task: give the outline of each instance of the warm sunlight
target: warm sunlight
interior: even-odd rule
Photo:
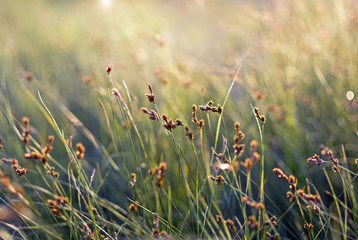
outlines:
[[[112,4],[112,0],[100,0],[101,4],[103,8],[109,8]]]
[[[96,0],[78,1],[40,0],[36,1],[0,0],[0,240],[36,239],[47,240],[78,239],[115,240],[130,239],[183,240],[190,239],[205,240],[228,239],[232,240],[341,239],[345,240],[358,239],[358,97],[358,0]]]

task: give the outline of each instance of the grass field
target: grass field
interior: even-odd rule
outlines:
[[[1,0],[0,12],[0,239],[313,239],[358,239],[358,32],[358,4],[355,0],[248,1],[188,0],[108,1]]]

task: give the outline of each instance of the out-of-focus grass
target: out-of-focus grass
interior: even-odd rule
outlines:
[[[52,216],[42,202],[57,194],[55,184],[63,185],[65,193],[72,198],[80,215],[88,210],[83,203],[79,206],[69,164],[71,158],[61,140],[61,134],[54,129],[39,100],[38,91],[64,135],[63,140],[72,137],[73,145],[81,141],[86,147],[86,159],[82,161],[78,173],[72,169],[83,185],[84,190],[94,172],[91,188],[97,195],[92,202],[103,207],[98,221],[110,236],[115,237],[114,231],[123,231],[120,236],[136,234],[141,237],[150,237],[152,216],[143,213],[145,208],[157,213],[174,227],[161,228],[178,237],[203,236],[236,237],[212,220],[219,211],[225,219],[237,217],[241,224],[246,224],[239,193],[226,186],[215,190],[208,178],[214,171],[209,163],[213,158],[211,148],[217,145],[216,152],[221,152],[223,134],[228,140],[228,153],[233,155],[234,122],[239,121],[245,134],[246,153],[237,159],[243,163],[250,155],[249,144],[252,139],[261,140],[250,105],[256,106],[268,117],[264,128],[265,162],[265,206],[271,213],[282,217],[277,228],[282,237],[297,238],[305,231],[298,207],[282,215],[291,204],[285,196],[289,186],[270,171],[276,166],[296,176],[301,187],[306,186],[306,179],[318,189],[327,211],[323,218],[333,219],[322,226],[319,218],[309,219],[315,226],[313,236],[341,238],[340,232],[346,230],[349,237],[357,237],[357,221],[354,217],[354,200],[357,196],[356,175],[340,177],[327,168],[327,178],[320,167],[308,165],[306,159],[321,150],[319,145],[323,144],[333,149],[343,166],[357,172],[354,160],[358,154],[358,106],[357,97],[350,98],[349,91],[358,95],[357,4],[353,1],[281,1],[250,3],[245,1],[134,1],[113,2],[108,9],[96,1],[3,1],[0,10],[0,66],[1,102],[0,135],[4,148],[0,150],[0,158],[18,158],[20,165],[29,168],[26,179],[18,177],[8,164],[0,163],[1,170],[10,174],[11,181],[24,187],[27,214],[36,224],[27,220],[11,219],[7,222],[18,227],[29,237],[51,238],[50,229],[73,238],[86,235],[86,231],[71,235],[75,230],[83,228],[76,213],[69,213],[68,227],[61,218]],[[32,147],[37,140],[40,146],[46,146],[48,134],[57,134],[49,162],[60,172],[60,182],[54,183],[39,166],[23,157],[26,150],[13,128],[20,128],[22,116],[29,116],[31,124]],[[159,122],[152,122],[140,111],[140,107],[153,108],[145,97],[148,82],[153,86],[158,110],[174,119],[181,118],[194,134],[194,151],[183,130],[173,129],[175,143],[171,143]],[[191,104],[204,105],[210,100],[222,105],[238,67],[242,67],[225,106],[221,125],[217,133],[218,114],[198,114],[206,121],[203,133],[191,120]],[[163,189],[156,189],[152,178],[147,176],[148,166],[154,167],[163,161],[168,165]],[[105,70],[108,63],[113,65],[112,80],[129,107],[134,122],[127,117],[122,105],[108,96],[113,86]],[[260,168],[257,163],[251,172],[253,199],[259,202]],[[127,198],[139,200],[142,219],[125,215],[130,202]],[[2,210],[18,202],[17,196],[10,195],[4,186],[1,188]],[[232,185],[246,184],[246,170],[241,166],[242,173],[230,175]],[[340,207],[344,227],[339,226],[336,204],[340,201],[325,193],[333,189],[341,202],[347,204]],[[129,188],[126,170],[137,173],[138,185],[134,190]],[[184,179],[188,180],[194,204],[189,204]],[[146,158],[134,127],[138,128],[147,154]],[[26,223],[32,226],[38,224],[42,230],[22,228]],[[342,178],[351,183],[344,194]],[[102,102],[108,114],[109,128],[107,120],[98,100]],[[178,158],[182,162],[184,175],[179,171]],[[109,204],[116,204],[118,214],[111,210]],[[2,229],[12,232],[12,228],[4,224]],[[159,71],[163,77],[159,79],[154,73]],[[205,171],[203,166],[211,167],[211,172]],[[142,227],[134,228],[137,223],[142,223]],[[213,199],[217,205],[209,207]],[[122,78],[129,89],[127,93]],[[209,220],[204,224],[206,213]],[[176,144],[179,156],[175,155]],[[327,179],[333,184],[331,189]]]

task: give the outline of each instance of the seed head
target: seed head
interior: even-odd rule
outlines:
[[[199,121],[198,125],[200,129],[204,126],[205,123],[203,119],[199,120]]]
[[[17,174],[21,177],[25,175],[27,172],[26,168],[16,168],[16,170]]]
[[[30,122],[29,118],[25,117],[23,117],[23,120],[22,118],[25,128],[24,132],[22,133],[23,139],[23,140],[25,147],[27,147],[30,139]]]
[[[133,213],[138,211],[137,206],[138,205],[132,203],[130,204],[128,209],[130,213]]]
[[[82,143],[78,143],[76,146],[77,149],[76,154],[77,159],[80,160],[84,158],[85,154],[85,148],[83,144]]]
[[[106,70],[108,75],[112,75],[111,74],[113,67],[111,64],[108,64]]]
[[[69,203],[69,199],[66,197],[57,196],[56,198],[56,202],[62,205],[67,204]]]
[[[254,164],[251,158],[246,158],[244,164],[243,162],[243,166],[248,170],[246,171],[250,171],[252,168]]]
[[[296,200],[296,195],[290,191],[289,190],[286,194],[287,198],[291,198],[288,200],[291,202],[295,202]]]
[[[148,89],[149,87],[150,94],[146,94],[145,96],[146,96],[149,102],[154,103],[155,103],[155,94],[153,92],[152,88],[150,84],[148,84]]]
[[[268,232],[264,233],[266,234],[267,239],[272,240],[278,240],[279,238],[279,234],[278,233],[272,234],[271,234]]]
[[[319,155],[315,154],[315,155],[307,159],[307,162],[314,162],[319,166],[321,166],[323,164],[324,160],[321,159]]]
[[[266,117],[264,115],[260,115],[259,112],[258,108],[256,107],[255,106],[254,111],[255,115],[257,119],[261,121],[261,122],[263,126],[266,121]]]
[[[258,142],[256,140],[252,140],[250,143],[250,148],[252,153],[256,152],[257,150]]]
[[[244,152],[245,146],[244,144],[234,144],[233,147],[235,151],[236,156],[238,157]]]
[[[33,158],[37,160],[42,160],[43,157],[41,153],[37,151],[34,151],[31,153]]]
[[[145,108],[141,108],[141,111],[144,113],[149,115],[149,119],[155,121],[155,120],[159,121],[159,117],[156,111],[152,109],[149,111],[149,110]]]
[[[311,223],[306,222],[305,224],[304,222],[304,228],[311,229],[309,230],[313,229],[314,225]]]
[[[284,178],[287,180],[288,180],[288,178],[286,174],[284,174],[284,172],[279,168],[274,168],[273,171],[274,172],[278,175],[279,178],[283,177]]]
[[[236,233],[237,231],[237,230],[233,221],[229,219],[225,220],[225,223],[229,228],[232,232]]]
[[[194,136],[192,132],[190,132],[190,130],[189,126],[185,125],[185,128],[184,126],[186,133],[185,132],[186,136],[190,139],[188,140],[193,140],[194,138]]]

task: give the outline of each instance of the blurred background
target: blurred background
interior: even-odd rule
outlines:
[[[128,103],[141,132],[150,160],[157,164],[164,159],[169,165],[168,170],[174,176],[178,174],[177,167],[170,164],[176,157],[160,124],[152,122],[140,111],[141,107],[151,108],[144,95],[148,93],[147,85],[152,84],[159,109],[172,118],[180,118],[191,127],[195,135],[200,136],[199,131],[191,121],[191,104],[203,105],[211,99],[217,104],[223,103],[235,73],[240,70],[224,111],[224,121],[227,131],[221,130],[220,135],[225,135],[231,147],[235,133],[234,122],[239,121],[248,143],[253,139],[259,140],[259,133],[250,105],[257,106],[267,119],[264,131],[267,181],[265,187],[268,195],[284,210],[290,204],[286,198],[287,185],[272,173],[272,168],[279,167],[295,175],[303,185],[306,178],[321,188],[323,199],[329,202],[332,198],[324,194],[326,182],[321,168],[307,164],[306,159],[316,153],[320,153],[322,145],[331,147],[338,157],[347,156],[345,166],[355,169],[354,160],[358,155],[358,44],[358,5],[356,1],[345,0],[291,1],[197,0],[173,1],[155,0],[119,1],[109,0],[68,1],[44,0],[26,1],[0,0],[0,101],[2,113],[0,120],[0,135],[4,149],[0,151],[0,157],[14,157],[23,160],[23,144],[14,131],[14,124],[19,127],[23,115],[30,118],[32,135],[43,147],[47,142],[47,135],[56,133],[38,106],[40,95],[68,139],[72,137],[74,143],[81,142],[86,146],[86,161],[84,165],[89,175],[96,169],[102,173],[95,175],[94,185],[102,196],[126,208],[128,204],[126,197],[129,193],[121,157],[112,141],[100,100],[111,116],[111,102],[108,95],[112,85],[106,71],[107,64],[113,64],[112,80]],[[210,118],[212,127],[206,129],[204,148],[208,162],[215,139],[217,117]],[[66,168],[68,161],[62,142],[55,140],[52,156]],[[240,213],[232,193],[227,193],[222,210],[224,214]],[[130,129],[144,171],[148,171],[132,128]],[[122,145],[129,159],[132,155],[130,141],[124,134]],[[288,224],[282,235],[293,237],[297,227]],[[119,183],[115,188],[109,184],[99,185],[100,180],[103,176]],[[121,133],[126,134],[125,126],[126,118],[119,121]],[[176,178],[168,177],[167,184],[176,188]],[[127,163],[132,172],[138,171],[135,161]],[[179,132],[176,137],[186,146],[184,133]],[[255,171],[252,178],[259,180],[259,171]],[[109,155],[120,171],[114,170]],[[34,184],[41,184],[41,179],[33,178]],[[196,161],[189,163],[195,169]],[[2,162],[0,168],[7,169]]]

